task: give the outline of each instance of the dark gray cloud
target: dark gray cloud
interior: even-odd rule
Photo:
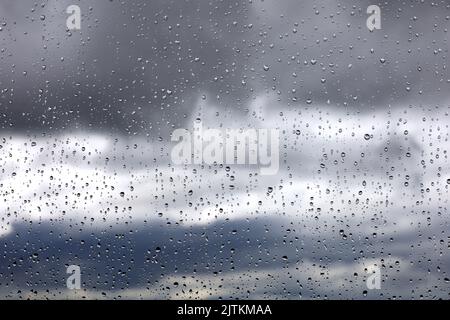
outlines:
[[[244,94],[240,84],[242,62],[237,60],[234,48],[243,38],[242,25],[249,13],[246,4],[228,5],[220,1],[207,4],[189,1],[158,1],[149,3],[145,1],[128,2],[104,1],[93,4],[87,1],[78,2],[82,10],[82,30],[66,33],[64,8],[72,2],[49,1],[45,6],[11,2],[5,5],[7,16],[2,32],[4,45],[2,81],[3,87],[2,104],[4,127],[8,129],[36,128],[47,130],[89,126],[95,129],[116,129],[127,132],[159,130],[168,126],[179,124],[190,111],[197,98],[205,92],[234,99]],[[233,21],[239,21],[240,28],[232,28]]]
[[[301,225],[292,224],[280,219],[265,219],[258,221],[224,221],[205,227],[186,228],[168,224],[141,226],[132,225],[113,232],[93,233],[83,232],[71,234],[57,224],[34,226],[19,226],[15,233],[1,239],[5,249],[0,259],[0,281],[2,285],[1,295],[6,298],[57,298],[69,294],[65,288],[67,265],[78,264],[82,270],[82,291],[80,296],[87,298],[94,293],[99,298],[115,298],[126,297],[127,290],[135,290],[134,298],[174,298],[179,297],[198,298],[202,287],[213,298],[229,299],[238,298],[273,297],[294,299],[303,298],[364,298],[365,284],[368,274],[364,270],[362,256],[378,258],[380,254],[386,257],[378,261],[383,273],[383,289],[369,293],[368,298],[423,298],[448,297],[448,275],[438,270],[448,270],[450,262],[447,257],[430,262],[420,260],[426,257],[431,246],[436,251],[446,250],[446,244],[435,240],[420,240],[434,235],[438,229],[416,230],[418,239],[411,240],[411,234],[396,236],[394,241],[387,236],[366,237],[362,234],[335,229],[326,240],[322,237],[302,235]],[[337,280],[335,275],[340,268],[347,268],[346,276]],[[229,282],[230,274],[236,277],[236,288]],[[410,268],[410,260],[420,261]],[[166,282],[167,277],[175,277],[172,282]],[[316,227],[325,227],[319,222]],[[252,284],[244,285],[249,279]]]
[[[366,9],[370,1],[346,2],[250,1],[228,3],[224,1],[106,1],[46,1],[43,5],[30,1],[4,1],[1,5],[4,25],[0,34],[2,51],[1,99],[2,127],[6,129],[50,131],[80,127],[129,133],[146,132],[167,134],[168,129],[182,125],[202,94],[225,109],[245,110],[245,102],[264,92],[274,92],[286,104],[301,106],[308,102],[367,110],[405,103],[417,104],[444,101],[449,83],[446,68],[448,57],[448,4],[444,1],[431,3],[416,1],[400,4],[393,2],[378,3],[382,11],[382,30],[369,31],[366,27]],[[82,30],[68,33],[65,26],[65,8],[72,3],[79,4],[82,10]]]

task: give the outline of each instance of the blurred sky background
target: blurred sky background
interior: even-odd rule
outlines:
[[[204,1],[117,1],[28,1],[0,0],[0,294],[1,298],[148,299],[266,298],[281,299],[339,298],[366,299],[450,298],[449,163],[449,96],[448,47],[450,11],[449,1],[300,1],[296,0]],[[280,130],[280,171],[274,176],[261,176],[256,165],[176,166],[170,162],[170,134],[177,128],[190,128],[200,118],[206,128],[275,128]],[[82,290],[66,290],[66,266],[74,264],[81,266]],[[81,30],[68,31],[66,8],[73,3],[81,7]],[[369,31],[366,25],[368,5],[381,7],[381,30]],[[381,268],[381,290],[366,289],[367,270],[375,265]]]

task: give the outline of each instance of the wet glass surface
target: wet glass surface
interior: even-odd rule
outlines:
[[[292,0],[208,1],[84,1],[0,1],[0,298],[153,299],[262,298],[285,299],[318,298],[391,299],[450,298],[449,163],[449,46],[450,4],[446,1],[296,1]],[[226,138],[234,134],[248,134],[246,142]],[[240,159],[239,149],[248,151]],[[367,11],[372,4],[380,10]]]

